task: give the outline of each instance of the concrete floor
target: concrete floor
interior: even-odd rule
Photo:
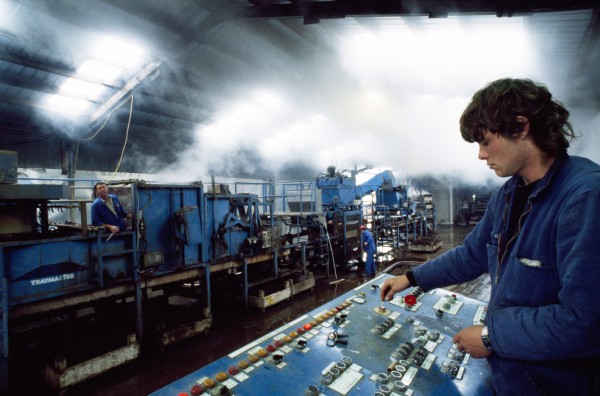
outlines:
[[[335,283],[324,277],[317,277],[314,289],[299,294],[292,299],[270,307],[264,313],[256,309],[244,310],[243,304],[238,303],[226,289],[213,292],[212,310],[213,314],[213,324],[209,332],[166,348],[162,351],[148,351],[140,358],[128,364],[68,389],[67,395],[146,395],[203,366],[250,342],[345,293],[366,281],[359,273],[338,274],[338,279],[344,279]],[[443,246],[434,253],[407,253],[403,251],[396,252],[393,261],[379,264],[379,270],[383,270],[393,262],[401,261],[412,262],[422,262],[439,255],[462,242],[467,234],[473,227],[441,225],[432,236],[441,240]],[[21,372],[10,378],[15,378],[17,385],[12,389],[18,389],[20,394],[50,395],[55,393],[35,379],[36,374]],[[482,278],[453,288],[456,292],[485,301],[489,296],[489,277]],[[397,269],[393,273],[401,273],[406,269]]]

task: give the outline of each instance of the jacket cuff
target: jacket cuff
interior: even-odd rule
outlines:
[[[411,286],[414,287],[418,287],[418,285],[414,276],[413,272],[409,270],[405,274],[407,277],[409,281]]]

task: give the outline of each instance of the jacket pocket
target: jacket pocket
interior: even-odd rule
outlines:
[[[549,266],[544,266],[541,261],[533,259],[525,259],[511,256],[502,280],[505,297],[502,302],[503,304],[519,306],[538,306],[556,303],[558,300],[558,293],[560,289],[560,280],[557,268]]]

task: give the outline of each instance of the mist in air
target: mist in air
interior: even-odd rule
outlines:
[[[57,7],[42,3],[31,6],[0,0],[0,25],[8,32],[54,49],[56,60],[85,76],[97,76],[117,86],[122,82],[107,80],[106,71],[81,71],[89,58],[119,67],[123,81],[136,77],[141,67],[151,61],[160,64],[150,78],[142,78],[132,107],[141,114],[165,100],[174,106],[169,117],[182,119],[181,125],[171,125],[151,139],[144,139],[143,127],[128,144],[124,161],[141,165],[159,181],[207,181],[212,176],[286,180],[311,178],[332,164],[341,170],[372,164],[374,172],[391,169],[400,183],[423,174],[454,178],[456,183],[486,184],[502,182],[477,156],[478,146],[464,142],[459,134],[459,118],[474,92],[497,78],[530,78],[544,84],[571,111],[573,127],[582,137],[572,145],[570,153],[584,155],[600,163],[600,103],[586,94],[596,85],[595,76],[580,76],[570,58],[553,56],[552,47],[561,31],[536,28],[547,26],[551,18],[579,18],[592,13],[553,13],[499,18],[495,16],[451,16],[447,18],[407,17],[370,17],[321,20],[319,24],[303,25],[301,18],[246,20],[228,13],[225,7],[204,7],[212,2],[195,2],[179,32],[194,37],[178,51],[170,52],[181,40],[174,31],[146,37],[143,18],[123,24],[99,3],[93,26],[74,24],[67,18],[46,19],[58,8],[83,15],[89,14],[87,3],[70,0]],[[56,110],[76,111],[74,102],[86,104],[96,111],[107,93],[85,90],[85,99],[66,103],[42,102],[37,107],[54,111],[42,121],[45,129],[76,139],[90,136],[92,132],[73,122],[56,124]],[[90,153],[105,150],[99,140],[112,144],[123,141],[129,113],[129,101],[116,112],[99,138],[83,145]],[[67,99],[73,91],[62,85],[54,98]],[[206,24],[211,27],[199,32],[192,27]],[[116,52],[117,45],[130,44],[123,52]],[[190,125],[199,125],[189,136]],[[145,123],[133,117],[133,123]]]
[[[203,177],[208,174],[233,174],[240,171],[248,175],[271,174],[273,178],[284,177],[291,164],[322,172],[331,164],[340,169],[348,169],[368,163],[381,170],[391,169],[399,180],[425,174],[448,176],[470,183],[485,183],[498,178],[477,157],[477,145],[462,141],[458,126],[460,115],[474,92],[489,82],[504,77],[530,78],[543,83],[569,108],[569,102],[560,97],[563,86],[552,77],[557,74],[538,58],[536,37],[529,34],[523,17],[497,18],[493,16],[429,19],[424,17],[378,18],[378,23],[369,24],[369,19],[322,20],[320,24],[303,26],[300,21],[286,21],[296,29],[305,29],[320,40],[330,40],[328,51],[308,51],[301,43],[286,53],[266,42],[249,43],[243,40],[236,46],[227,49],[256,67],[251,79],[231,79],[236,86],[235,95],[222,103],[206,123],[196,130],[194,144],[181,154],[179,163],[165,172],[173,177]],[[597,130],[598,120],[584,110],[573,119],[575,129],[583,134],[584,144],[576,143],[571,151],[598,157],[598,138],[589,140],[590,131]],[[281,22],[251,21],[226,27],[240,30],[261,30],[261,24]],[[593,141],[592,147],[584,142]]]

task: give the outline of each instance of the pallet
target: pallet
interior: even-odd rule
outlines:
[[[411,242],[408,243],[408,252],[434,252],[442,247],[442,241],[438,239],[436,240],[426,239],[422,239],[417,241]]]
[[[254,296],[250,295],[248,298],[249,305],[256,307],[260,309],[264,310],[268,307],[289,299],[303,291],[311,289],[315,286],[315,280],[311,273],[309,273],[309,277],[305,280],[301,281],[297,283],[293,283],[293,280],[289,280],[285,281],[283,289],[266,296],[263,290],[259,290],[258,296]]]
[[[89,379],[105,372],[111,369],[129,362],[140,356],[140,345],[137,341],[134,333],[127,336],[127,345],[110,351],[104,354],[68,367],[66,357],[62,356],[56,357],[52,363],[47,363],[42,366],[42,374],[46,382],[51,386],[58,391],[64,392],[69,387]]]

